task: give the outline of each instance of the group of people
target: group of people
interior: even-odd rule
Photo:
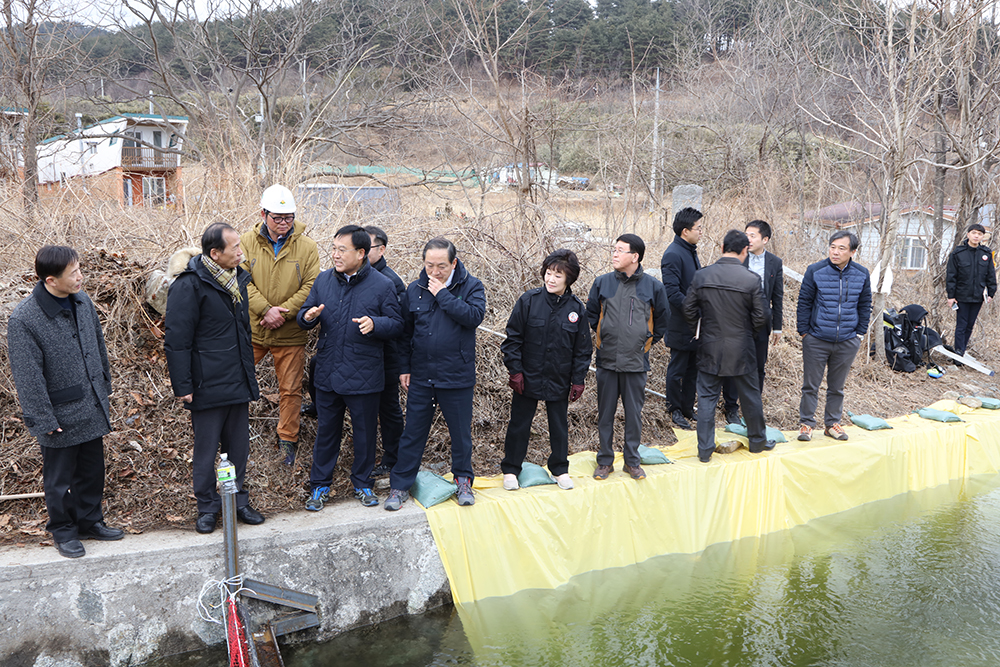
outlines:
[[[213,533],[222,504],[215,481],[215,458],[221,450],[236,467],[236,519],[258,525],[266,518],[251,506],[244,482],[249,451],[249,403],[260,397],[254,367],[270,353],[279,385],[278,446],[287,465],[297,456],[308,331],[320,327],[308,381],[318,421],[306,510],[319,511],[330,498],[346,412],[350,411],[354,454],[350,476],[354,497],[365,506],[378,506],[373,477],[388,473],[391,486],[383,508],[397,511],[410,496],[437,408],[447,422],[458,505],[474,505],[471,435],[477,330],[486,313],[485,288],[463,265],[451,240],[439,236],[424,244],[420,277],[407,286],[386,263],[387,234],[377,227],[343,226],[333,235],[332,268],[321,272],[318,248],[296,216],[295,198],[287,188],[275,184],[262,193],[260,222],[241,235],[227,223],[214,222],[202,233],[200,253],[192,250],[176,268],[167,303],[164,346],[173,393],[190,412],[194,436],[193,477],[198,533]],[[547,468],[560,489],[574,488],[568,472],[568,404],[580,398],[595,347],[599,446],[593,478],[604,481],[614,472],[614,423],[619,400],[624,408],[623,472],[643,480],[639,446],[651,347],[665,337],[671,354],[666,376],[667,412],[677,428],[697,431],[699,461],[708,462],[715,448],[715,412],[721,391],[727,422],[745,420],[751,453],[770,451],[761,398],[769,345],[780,340],[783,320],[783,261],[766,249],[773,233],[767,221],[754,220],[724,235],[719,261],[702,269],[696,249],[702,235],[702,213],[686,207],[674,216],[675,239],[661,256],[661,281],[642,270],[646,244],[636,234],[621,234],[611,250],[612,271],[595,278],[585,304],[571,290],[581,271],[577,255],[564,248],[547,255],[541,267],[542,286],[525,292],[514,305],[501,349],[513,392],[501,466],[505,490],[517,490],[538,401],[545,401],[551,450]],[[104,483],[103,436],[110,432],[111,371],[96,308],[84,292],[78,254],[67,246],[44,246],[35,257],[36,287],[13,311],[8,326],[10,360],[25,425],[41,444],[48,529],[60,554],[72,558],[85,555],[81,539],[121,540],[124,531],[106,525],[101,509]],[[799,441],[812,438],[820,384],[827,375],[824,435],[842,441],[843,386],[872,313],[869,271],[853,260],[859,241],[853,233],[841,230],[831,235],[827,258],[807,267],[798,300],[795,324],[804,350]],[[955,347],[964,352],[981,303],[997,291],[992,255],[982,244],[982,228],[974,224],[948,264],[948,298],[960,311]],[[383,454],[376,462],[376,440],[380,429]],[[400,386],[406,393],[405,420],[400,405]]]

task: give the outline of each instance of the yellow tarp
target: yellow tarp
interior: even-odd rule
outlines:
[[[596,454],[589,451],[571,456],[570,469],[576,488],[566,492],[551,484],[509,492],[502,489],[499,477],[476,479],[476,505],[466,508],[449,501],[428,509],[426,513],[457,604],[534,589],[552,589],[585,572],[634,564],[662,554],[700,552],[709,545],[779,531],[874,501],[942,485],[952,480],[1000,471],[1000,411],[972,410],[950,400],[931,406],[960,414],[964,422],[944,424],[911,415],[889,420],[894,429],[871,432],[848,426],[849,441],[839,443],[816,430],[812,443],[797,442],[793,432],[769,454],[751,454],[743,448],[729,455],[715,454],[708,465],[698,462],[695,433],[685,433],[676,445],[662,449],[675,464],[644,466],[648,478],[637,483],[622,472],[621,454],[616,457],[614,474],[605,481],[592,480]],[[718,442],[737,438],[731,434],[718,432]]]

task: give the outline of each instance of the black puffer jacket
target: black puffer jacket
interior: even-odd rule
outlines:
[[[990,248],[981,244],[974,248],[969,246],[967,239],[952,251],[947,264],[946,281],[947,298],[966,303],[978,303],[983,301],[984,290],[991,299],[997,291],[997,281],[992,252]]]
[[[511,374],[524,373],[524,396],[539,400],[553,401],[566,399],[571,385],[584,385],[592,353],[591,335],[587,322],[585,306],[569,289],[562,295],[551,294],[543,287],[527,291],[516,302],[506,327],[507,338],[501,345],[505,365]]]
[[[754,333],[765,325],[763,295],[759,277],[744,266],[737,258],[723,256],[716,263],[696,273],[683,303],[683,316],[694,331],[701,319],[697,362],[699,371],[726,377],[757,373]]]
[[[237,267],[237,279],[242,297],[241,303],[234,304],[231,295],[213,278],[198,255],[190,260],[187,267],[170,287],[165,318],[166,327],[164,345],[174,396],[194,395],[192,402],[183,405],[190,410],[201,410],[248,402],[260,398],[255,374],[246,285],[250,282],[250,274]]]

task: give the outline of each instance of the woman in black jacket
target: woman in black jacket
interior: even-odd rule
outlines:
[[[973,329],[984,300],[988,303],[998,290],[992,251],[981,243],[986,230],[981,224],[970,224],[966,232],[966,239],[952,251],[948,261],[946,275],[946,292],[949,305],[956,310],[956,326],[954,342],[954,349],[957,354],[964,355]]]
[[[572,294],[570,287],[580,274],[579,260],[571,250],[561,249],[553,252],[544,260],[541,271],[545,286],[525,292],[516,303],[506,327],[507,338],[501,346],[505,364],[510,374],[509,384],[513,390],[510,419],[505,440],[505,456],[501,464],[505,490],[519,489],[517,478],[527,451],[530,429],[539,399],[546,402],[551,450],[547,467],[562,489],[574,488],[568,472],[568,403],[576,400],[582,395],[592,350],[591,335],[587,322],[585,304]]]

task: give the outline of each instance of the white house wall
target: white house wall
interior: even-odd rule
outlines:
[[[933,236],[933,220],[923,214],[912,214],[901,217],[898,228],[897,239],[902,249],[902,237],[917,237],[923,239],[926,246],[930,247]],[[874,266],[879,258],[880,235],[875,224],[870,224],[862,227],[860,234],[860,240],[861,246],[858,253],[860,263],[870,268]],[[940,256],[940,263],[946,261],[955,244],[955,227],[951,222],[945,221],[942,246]]]
[[[100,174],[122,165],[122,150],[125,140],[121,136],[115,137],[106,136],[126,131],[139,132],[141,142],[153,147],[153,131],[161,131],[162,148],[168,149],[172,133],[167,126],[157,125],[129,124],[129,119],[121,118],[97,124],[85,129],[82,136],[60,139],[38,145],[39,183],[59,182],[62,177],[69,178],[86,175],[90,176]],[[96,152],[91,155],[88,151],[88,143],[97,143]],[[176,137],[176,148],[181,147],[181,139]],[[85,159],[81,161],[81,143]]]

